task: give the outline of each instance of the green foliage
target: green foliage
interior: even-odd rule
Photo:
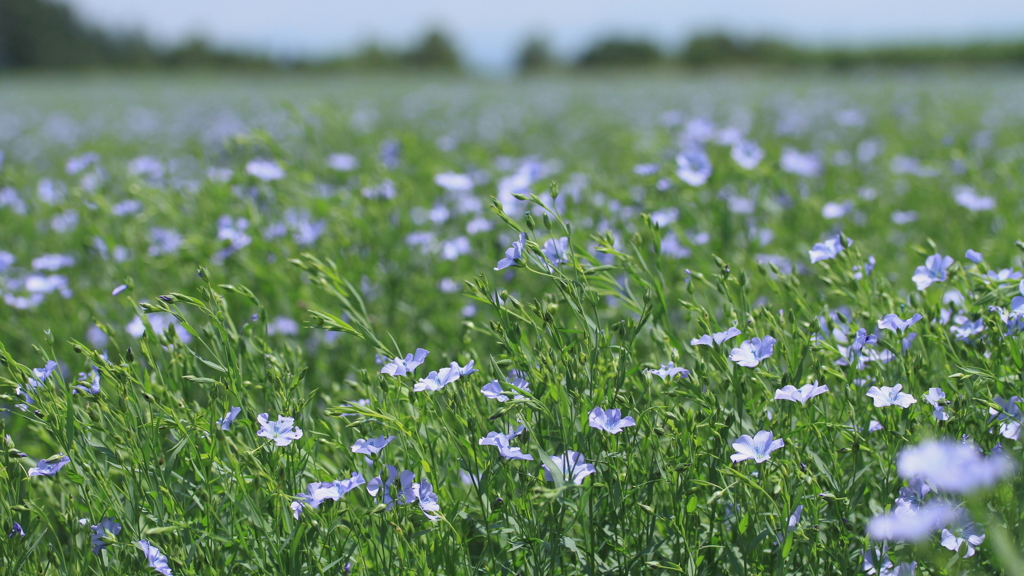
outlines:
[[[349,71],[437,70],[456,71],[462,69],[462,59],[450,38],[439,30],[428,31],[416,44],[404,50],[369,44],[351,54],[311,59],[276,59],[254,53],[221,49],[198,37],[171,49],[157,48],[141,35],[113,34],[85,26],[68,7],[53,0],[4,0],[0,5],[0,69],[59,69],[134,68]],[[647,40],[615,38],[598,40],[572,62],[579,69],[642,68],[665,63],[680,64],[690,69],[737,66],[821,68],[840,71],[860,67],[919,67],[1024,64],[1024,41],[979,42],[963,44],[898,44],[860,49],[834,47],[808,48],[769,38],[745,39],[720,32],[696,35],[688,40],[678,54],[669,55]],[[525,42],[516,59],[517,70],[526,74],[552,68],[557,64],[543,38],[534,37]]]
[[[578,58],[577,66],[584,68],[613,66],[617,67],[628,67],[647,66],[655,64],[662,60],[662,56],[658,48],[645,40],[608,39],[597,43],[588,49]]]
[[[528,40],[526,44],[521,49],[517,58],[517,70],[522,73],[529,73],[541,71],[553,67],[556,63],[550,52],[548,45],[543,39],[535,37]]]
[[[722,33],[717,34],[699,35],[689,40],[681,54],[680,59],[684,64],[697,68],[712,66],[747,64],[762,65],[768,64],[783,65],[796,65],[813,63],[814,58],[810,51],[802,50],[779,41],[767,40],[743,41]]]
[[[1024,41],[982,42],[959,44],[896,44],[865,48],[841,48],[837,47],[815,48],[803,47],[772,38],[743,39],[722,33],[696,35],[688,41],[680,52],[679,59],[685,65],[696,68],[731,66],[816,67],[821,69],[844,70],[860,67],[911,67],[960,66],[976,64],[993,65],[1018,65],[1024,62]]]
[[[996,271],[1022,265],[1018,232],[1022,123],[1014,113],[1018,80],[980,74],[963,78],[870,79],[856,86],[799,75],[764,81],[732,75],[683,83],[656,77],[616,87],[594,80],[518,85],[369,78],[337,83],[303,78],[253,94],[257,81],[114,79],[59,84],[24,81],[0,87],[0,106],[20,116],[16,137],[5,138],[0,184],[26,202],[25,214],[0,206],[0,248],[16,257],[3,271],[3,296],[22,293],[12,283],[42,254],[71,254],[76,262],[59,270],[73,291],[18,308],[0,301],[0,537],[17,521],[26,535],[0,539],[0,571],[14,575],[152,574],[135,543],[145,538],[167,555],[174,574],[581,574],[861,574],[869,519],[891,510],[906,481],[896,470],[899,451],[930,437],[963,438],[1022,463],[1021,443],[1001,431],[995,399],[1021,395],[1024,349],[1002,316],[1018,293],[1018,280]],[[933,534],[918,544],[891,543],[887,552],[895,563],[918,561],[918,574],[1016,574],[1024,538],[1024,477],[1018,473],[961,500],[988,535],[972,558],[947,550]],[[757,167],[742,169],[715,138],[704,144],[715,170],[705,186],[686,186],[674,175],[681,128],[666,109],[728,125],[738,117],[767,154]],[[311,483],[386,475],[390,464],[432,484],[440,509],[432,522],[415,501],[391,506],[365,485],[294,517],[290,506]],[[765,462],[732,462],[733,442],[766,429],[786,443]],[[786,147],[818,151],[829,161],[820,177],[801,177],[780,168]],[[260,414],[293,417],[304,436],[284,447],[256,434]],[[918,291],[910,276],[936,251],[956,257],[945,280]],[[774,354],[751,369],[728,358],[744,339],[775,336]],[[398,358],[420,347],[431,352],[412,376],[385,376],[374,357]],[[571,449],[596,469],[580,483],[543,471]],[[473,361],[477,370],[432,393],[413,389],[430,372]],[[588,425],[592,408],[619,408],[637,423],[613,435]],[[534,460],[506,460],[479,439],[523,425],[513,443]],[[840,363],[859,327],[878,335],[874,361]],[[866,389],[901,383],[917,404],[875,408]],[[907,318],[917,311],[916,340],[905,350],[902,335],[875,329],[885,313]],[[833,258],[810,264],[807,250],[839,231],[854,242]],[[815,382],[830,388],[804,405],[774,399],[777,389]],[[995,200],[998,210],[966,211],[955,198],[957,184]],[[456,256],[409,238],[425,231],[439,242],[466,235],[471,250]],[[106,516],[123,525],[94,556],[89,528]],[[231,253],[222,218],[246,219],[249,242]],[[245,169],[254,158],[278,161],[285,176],[264,182]],[[40,460],[62,452],[72,461],[53,477],[27,475]],[[443,190],[434,177],[447,171],[473,175],[471,192]],[[217,139],[209,134],[226,109],[236,114],[245,131]],[[936,420],[923,395],[934,386],[945,390],[948,421]],[[521,259],[507,270],[492,270],[518,234],[526,234]],[[691,339],[731,327],[743,334],[717,347],[694,345]],[[183,237],[176,250],[153,250],[155,228],[174,229]],[[395,436],[378,455],[352,453],[357,439]],[[144,153],[164,163],[159,177],[126,167]],[[957,316],[986,323],[977,337],[956,338]],[[66,160],[91,150],[99,163],[69,175]],[[99,395],[72,388],[95,367],[100,376]],[[354,155],[359,166],[332,170],[326,159],[338,151]],[[40,387],[28,382],[49,359],[62,364]],[[544,174],[510,195],[505,180],[530,172]],[[664,380],[649,372],[671,362],[691,373]],[[137,127],[141,104],[159,119],[148,134]],[[568,239],[563,264],[544,255],[558,238]],[[49,112],[80,128],[69,145]],[[496,379],[508,401],[486,399],[480,389]],[[844,217],[823,219],[825,203],[850,204]],[[217,424],[233,406],[241,412],[227,432]],[[968,247],[985,253],[981,265],[960,257]],[[891,215],[910,210],[918,220],[897,226]],[[471,234],[466,227],[479,218],[493,227]],[[897,170],[909,159],[920,159],[915,173]],[[856,152],[874,141],[877,158]],[[46,201],[47,181],[63,196]],[[530,385],[509,383],[512,369]],[[377,193],[389,181],[394,197]]]
[[[0,5],[0,69],[165,68],[256,70],[298,69],[305,70],[375,70],[420,69],[458,71],[461,66],[459,55],[446,35],[439,31],[430,32],[418,43],[407,50],[391,50],[369,45],[351,55],[325,59],[275,59],[257,54],[223,49],[212,46],[203,38],[195,38],[169,50],[153,46],[145,37],[137,35],[117,35],[86,27],[68,7],[50,0],[4,0]]]
[[[1018,65],[1024,63],[1024,41],[982,42],[962,44],[927,44],[885,45],[867,48],[842,48],[838,47],[812,48],[791,44],[779,39],[768,38],[748,39],[719,32],[697,35],[688,40],[676,56],[669,59],[657,46],[644,41],[612,40],[601,41],[588,48],[575,64],[581,68],[610,66],[627,67],[643,67],[671,61],[690,69],[733,67],[813,68],[841,71],[861,67],[929,67],[983,65]]]
[[[436,30],[430,32],[416,45],[403,55],[403,60],[410,66],[417,68],[439,70],[457,70],[460,66],[459,57],[454,46],[443,32]]]
[[[80,24],[67,6],[39,0],[6,0],[0,4],[0,68],[59,67],[65,68],[86,67],[107,63],[122,65],[146,65],[154,58],[152,52],[140,38],[130,37],[114,40],[97,31],[87,29]]]

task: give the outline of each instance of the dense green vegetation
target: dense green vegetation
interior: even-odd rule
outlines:
[[[851,77],[707,75],[684,83],[669,76],[585,76],[570,82],[539,79],[507,84],[422,78],[269,76],[24,77],[0,86],[0,466],[0,569],[5,574],[269,574],[1020,574],[1024,541],[1024,483],[1020,429],[1024,372],[1021,217],[1023,83],[1004,75],[978,73],[967,76]]]

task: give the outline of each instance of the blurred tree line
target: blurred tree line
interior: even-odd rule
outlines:
[[[1024,65],[1024,41],[990,42],[956,45],[941,44],[929,45],[905,45],[857,49],[849,48],[833,48],[821,49],[802,47],[769,38],[748,40],[736,38],[723,33],[710,33],[693,37],[675,52],[666,52],[651,42],[641,39],[610,38],[596,42],[573,61],[567,63],[558,61],[541,39],[530,39],[521,51],[518,61],[519,70],[526,73],[567,66],[583,69],[622,67],[637,67],[670,66],[697,69],[734,66],[812,67],[835,70],[866,66],[891,66],[895,67],[961,65]]]
[[[203,68],[275,69],[424,69],[457,70],[461,68],[459,56],[451,41],[440,31],[429,32],[416,44],[406,50],[393,50],[369,46],[351,56],[320,60],[285,60],[215,48],[198,38],[172,49],[157,49],[141,35],[114,35],[86,27],[67,6],[48,0],[0,0],[0,69],[73,68]]]
[[[68,68],[174,68],[295,69],[364,71],[402,69],[460,70],[463,63],[451,40],[440,31],[429,32],[419,42],[404,50],[371,45],[349,55],[325,59],[285,60],[215,48],[199,38],[172,49],[157,49],[140,34],[114,35],[84,26],[69,8],[52,0],[0,0],[0,69]],[[694,36],[677,51],[666,51],[644,39],[612,38],[597,41],[572,61],[556,59],[543,38],[529,38],[521,50],[517,62],[519,72],[528,73],[548,70],[665,67],[696,69],[731,66],[813,67],[836,70],[865,66],[930,66],[947,65],[1024,64],[1024,41],[979,43],[963,45],[912,45],[857,49],[813,49],[770,39],[743,40],[721,33]]]

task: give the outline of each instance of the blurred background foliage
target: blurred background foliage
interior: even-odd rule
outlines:
[[[156,47],[141,34],[113,34],[85,26],[68,6],[45,0],[3,0],[0,4],[0,69],[155,68],[309,69],[331,71],[359,71],[418,69],[462,71],[463,59],[449,36],[442,30],[429,30],[419,41],[404,49],[369,44],[350,54],[314,59],[287,59],[219,48],[198,37],[173,48]],[[543,37],[534,36],[526,40],[517,59],[519,73],[573,69],[640,68],[657,66],[694,71],[712,67],[797,67],[839,71],[861,67],[914,67],[994,65],[1024,66],[1024,40],[945,44],[912,44],[862,48],[829,48],[802,46],[771,38],[738,38],[722,32],[711,32],[690,37],[678,50],[667,50],[644,38],[609,37],[598,40],[576,57],[563,61],[555,57]]]

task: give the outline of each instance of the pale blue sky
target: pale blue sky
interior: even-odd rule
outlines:
[[[447,29],[471,64],[482,69],[498,70],[509,67],[524,39],[533,34],[545,35],[559,54],[572,57],[594,39],[612,35],[641,36],[674,49],[686,35],[715,28],[750,35],[771,35],[811,44],[862,45],[872,43],[979,40],[1024,37],[1024,0],[513,0],[505,1],[473,0],[167,0],[65,0],[90,22],[114,28],[140,30],[159,41],[171,43],[200,34],[219,45],[258,50],[281,55],[325,55],[350,50],[371,40],[390,45],[407,45],[432,25]]]

